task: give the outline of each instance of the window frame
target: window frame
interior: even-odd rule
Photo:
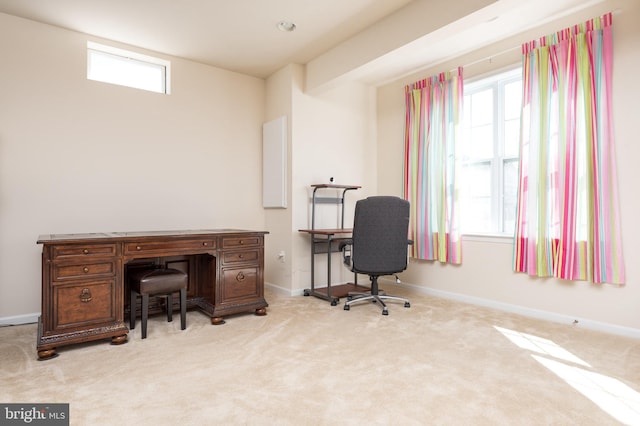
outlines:
[[[162,94],[171,94],[171,62],[164,59],[110,46],[105,45],[87,40],[87,79],[94,81],[98,81]],[[127,83],[117,79],[101,78],[97,78],[94,74],[92,77],[93,59],[93,53],[103,56],[111,56],[120,61],[125,60],[133,63],[151,67],[161,71],[161,87],[156,90]]]
[[[460,151],[459,165],[461,172],[465,166],[486,164],[490,166],[491,192],[490,208],[491,214],[491,229],[487,230],[465,228],[464,221],[464,215],[461,216],[461,234],[465,237],[477,237],[506,238],[513,239],[514,230],[502,231],[505,227],[505,168],[508,163],[514,161],[519,162],[519,145],[515,155],[505,155],[505,148],[505,86],[516,81],[522,81],[522,64],[515,64],[510,66],[478,76],[465,83],[464,94],[464,102],[467,103],[472,95],[488,89],[493,89],[493,119],[492,123],[493,129],[493,153],[492,157],[474,158],[465,158],[464,149]],[[466,116],[466,112],[471,110],[465,104],[463,122],[463,132],[467,138],[471,127],[471,117]],[[461,202],[469,206],[465,201],[466,182],[461,182]]]

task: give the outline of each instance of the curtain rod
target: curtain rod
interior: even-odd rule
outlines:
[[[462,65],[463,68],[469,67],[485,61],[487,60],[491,63],[492,59],[496,57],[498,57],[515,50],[517,49],[521,49],[522,45],[517,45],[519,46],[514,46],[507,49],[505,49],[497,53],[481,58]],[[454,70],[458,68],[457,66]]]
[[[464,68],[472,66],[485,61],[489,60],[490,64],[493,58],[498,57],[517,49],[521,49],[523,43],[519,44],[521,45],[514,46],[503,50],[497,53],[475,60],[465,64],[460,67]],[[623,12],[623,8],[619,8],[609,12],[613,15],[617,15]],[[453,71],[457,70],[460,66],[457,66],[449,71]],[[607,13],[600,15],[601,16],[606,15]]]

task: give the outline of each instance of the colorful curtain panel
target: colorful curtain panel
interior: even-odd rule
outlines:
[[[459,128],[463,99],[463,84],[462,67],[454,73],[444,73],[415,83],[406,87],[405,157],[404,164],[404,195],[411,205],[410,237],[414,242],[410,249],[410,257],[456,264],[461,263],[461,245],[456,208],[456,146],[461,133]]]
[[[523,100],[520,154],[520,168],[516,231],[514,242],[514,270],[542,277],[550,276],[570,280],[584,280],[596,283],[625,283],[618,203],[612,117],[612,18],[609,14],[523,45]]]

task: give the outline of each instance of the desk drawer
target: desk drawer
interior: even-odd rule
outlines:
[[[156,254],[160,254],[164,252],[170,251],[174,253],[183,251],[186,252],[194,252],[210,250],[216,248],[216,239],[202,239],[200,240],[181,240],[158,242],[151,241],[147,242],[143,241],[127,243],[125,245],[125,255],[138,254],[142,253],[151,255]]]
[[[258,284],[258,268],[247,267],[247,268],[222,269],[221,299],[219,303],[223,304],[236,303],[246,300],[252,300],[261,296]]]
[[[245,237],[226,237],[222,238],[222,249],[227,249],[247,247],[256,246],[262,246],[262,236],[247,236]]]
[[[85,282],[77,285],[64,285],[56,286],[53,295],[54,329],[60,329],[82,327],[104,323],[112,322],[116,320],[114,297],[115,293],[115,280],[110,280]]]
[[[52,256],[54,260],[77,257],[104,257],[115,256],[117,253],[116,244],[89,244],[85,245],[58,245],[52,247]]]
[[[100,262],[89,262],[77,264],[53,264],[53,277],[54,281],[78,279],[113,276],[115,275],[115,261],[107,261]]]
[[[259,259],[260,251],[259,249],[252,249],[254,250],[232,251],[227,251],[223,252],[222,257],[223,264],[233,264],[247,262],[255,263]]]

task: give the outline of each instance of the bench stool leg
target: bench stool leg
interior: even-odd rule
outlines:
[[[144,339],[147,337],[147,325],[148,313],[149,299],[149,295],[147,294],[143,294],[142,297],[142,316],[141,320],[142,326],[142,334],[141,338]]]
[[[180,291],[180,305],[181,325],[181,329],[185,331],[186,325],[186,288],[182,288]]]
[[[173,299],[172,295],[173,294],[169,293],[166,296],[166,304],[167,316],[167,320],[168,322],[172,322]]]
[[[130,294],[130,328],[131,330],[135,329],[136,315],[136,311],[137,293],[131,289]]]

